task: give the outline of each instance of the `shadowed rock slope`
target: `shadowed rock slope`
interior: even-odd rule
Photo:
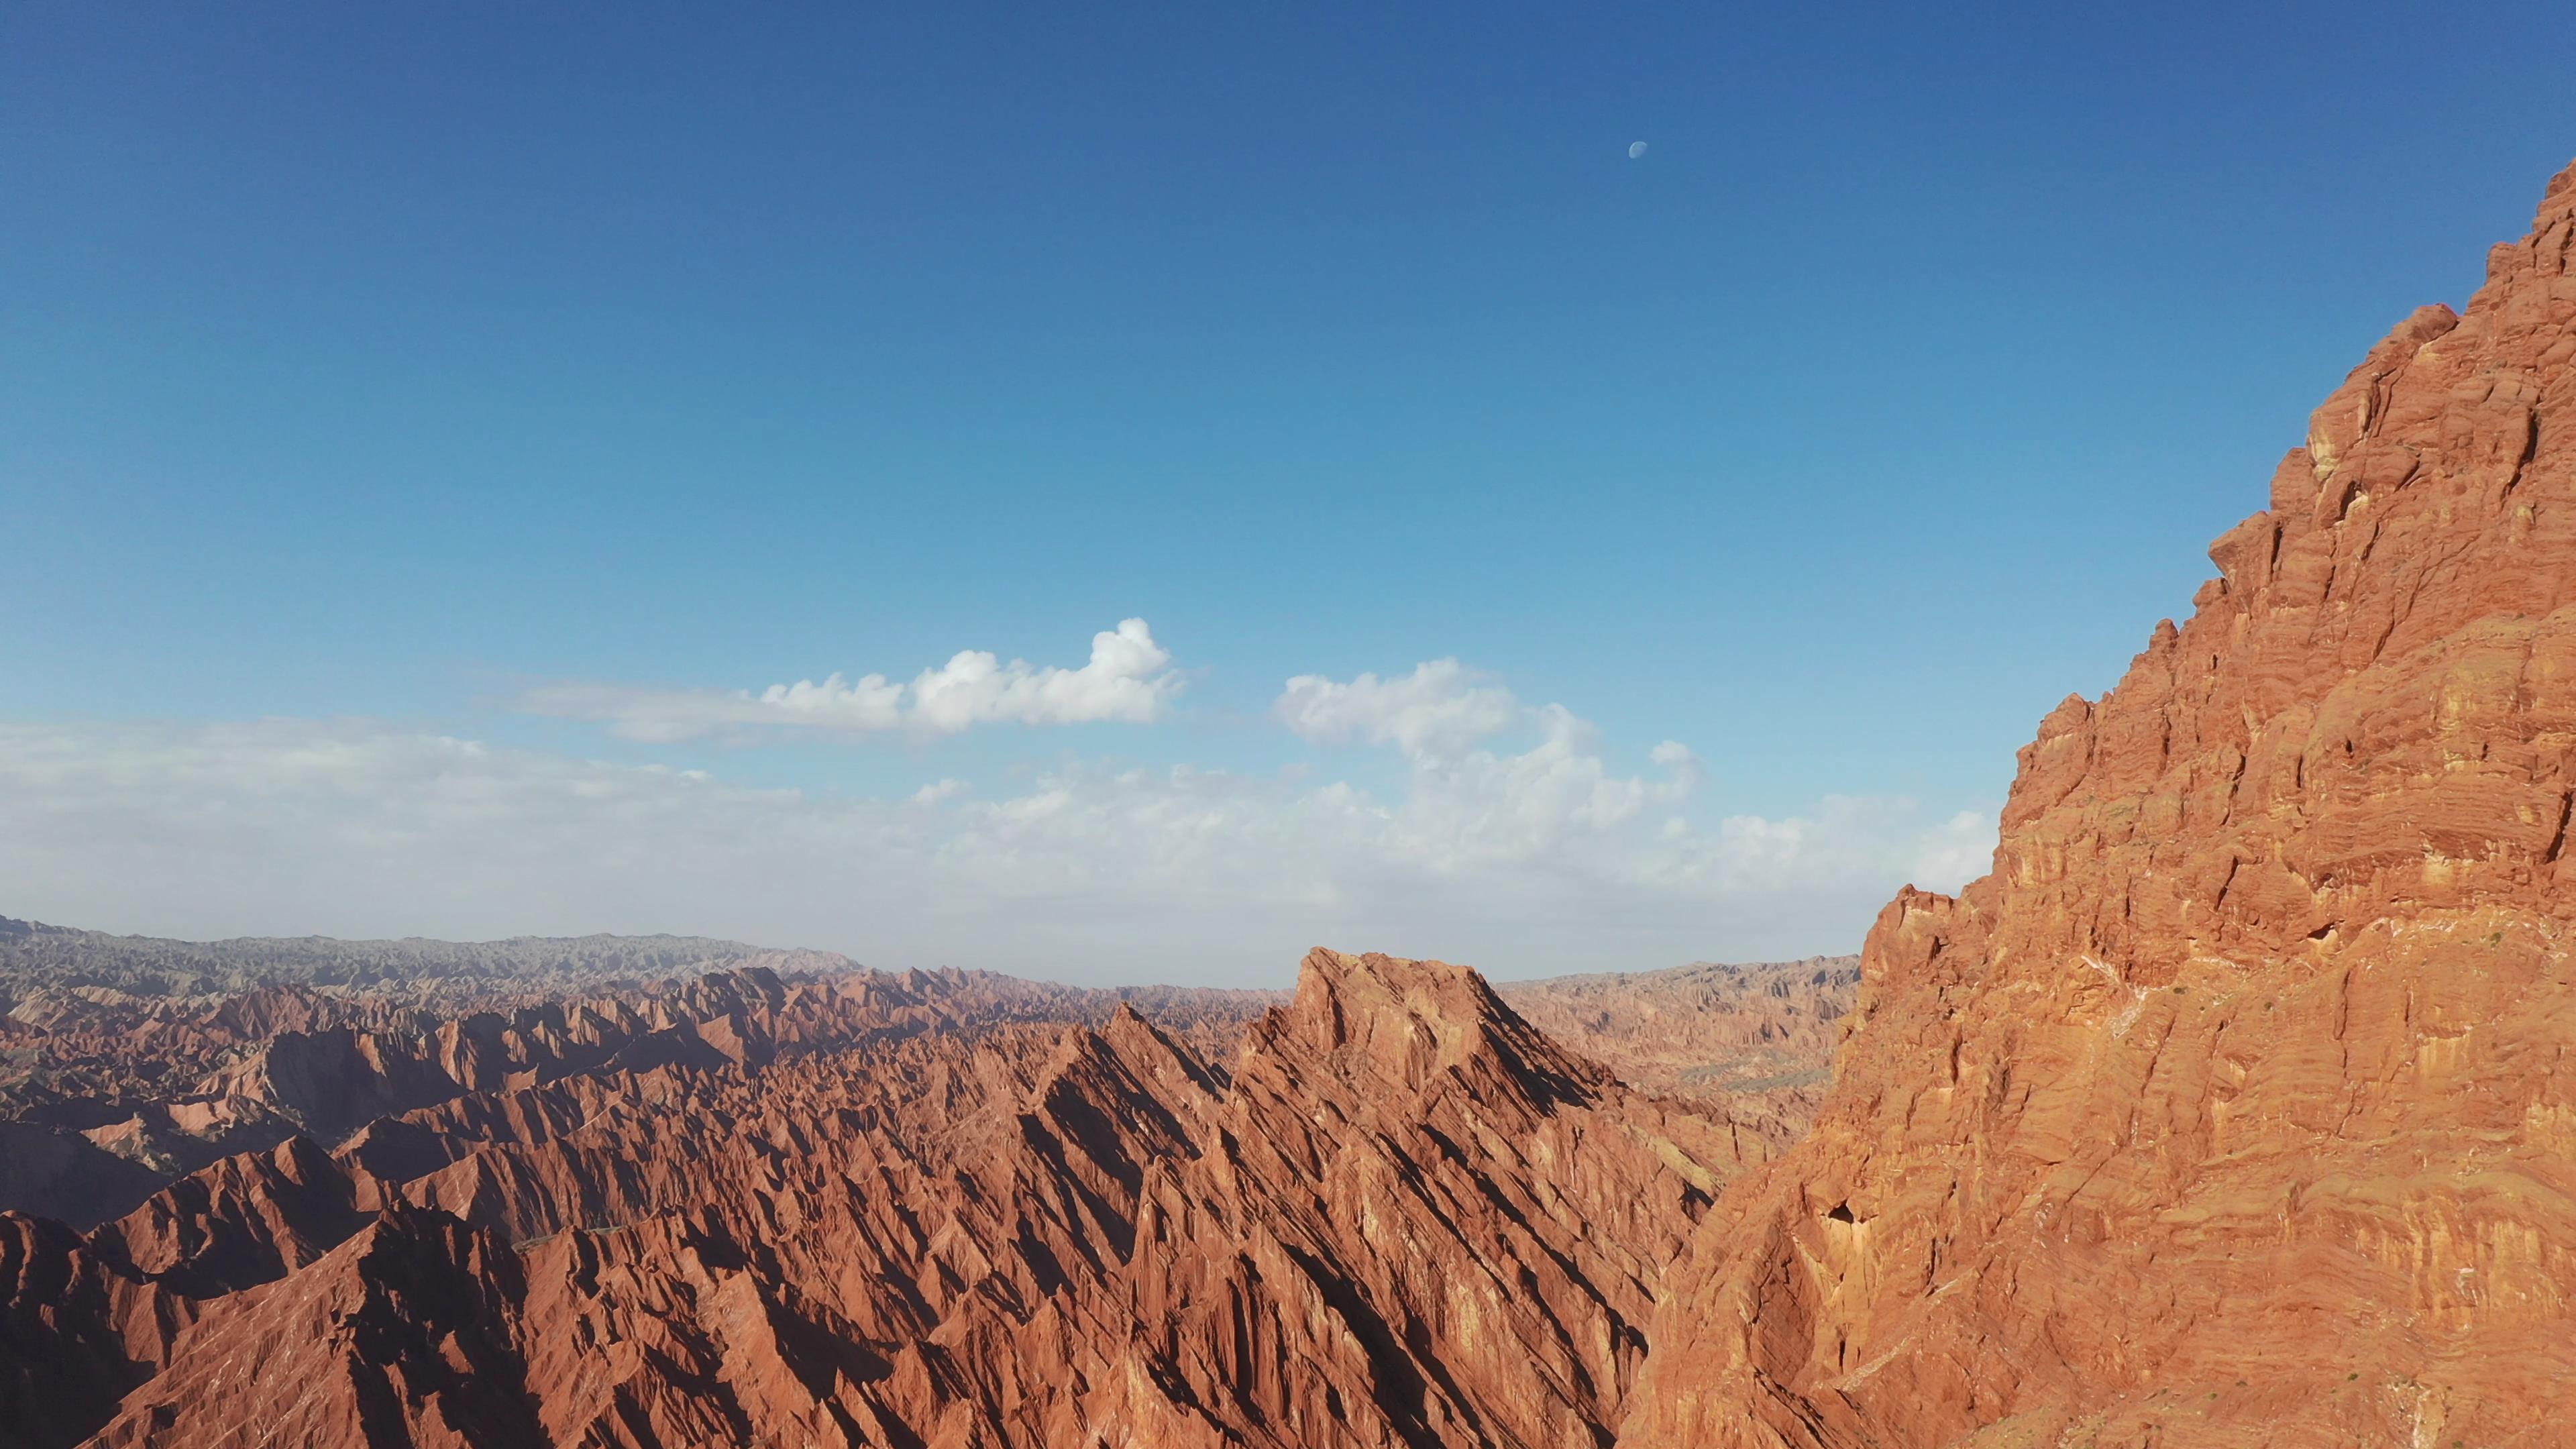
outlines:
[[[1158,987],[1087,990],[980,972],[874,973],[822,952],[778,952],[692,938],[592,937],[479,944],[245,940],[203,944],[101,935],[0,919],[0,1128],[0,1205],[88,1227],[126,1212],[170,1180],[232,1154],[269,1148],[301,1132],[333,1146],[369,1121],[466,1094],[591,1072],[639,1069],[683,1057],[737,1059],[745,1046],[731,1034],[748,993],[772,1005],[818,981],[841,980],[843,994],[871,998],[920,1029],[961,1021],[1105,1022],[1123,999],[1145,1004],[1202,1050],[1229,1051],[1245,1025],[1285,993]],[[607,972],[663,969],[690,960],[725,969],[641,982]],[[938,1010],[894,1002],[936,995]],[[398,981],[384,975],[409,965],[421,973]]]
[[[782,983],[758,970],[719,974],[695,989],[709,1004],[658,1058],[466,1092],[376,1121],[332,1150],[304,1136],[212,1164],[85,1236],[19,1213],[0,1215],[0,1445],[434,1444],[1347,1445],[1605,1445],[1627,1412],[1663,1275],[1729,1176],[1783,1144],[1712,1109],[1643,1096],[1539,1034],[1463,967],[1315,952],[1293,1001],[1256,1021],[1229,1063],[1212,1062],[1128,1007],[1096,1026],[991,1021],[967,977]]]
[[[1677,1272],[1623,1446],[2556,1445],[2576,1430],[2576,975],[2565,944],[2576,896],[2567,838],[2576,746],[2576,169],[2552,182],[2531,236],[2492,251],[2487,281],[2462,314],[2431,306],[2404,321],[2326,402],[2273,480],[2269,507],[2223,535],[2189,623],[2160,625],[2117,687],[2096,704],[2070,697],[2022,752],[1992,873],[1953,898],[1908,891],[1884,911],[1866,943],[1860,998],[1833,1091],[1809,1139],[1739,1187]]]

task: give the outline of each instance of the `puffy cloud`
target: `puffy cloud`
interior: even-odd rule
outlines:
[[[1703,778],[1696,757],[1680,742],[1662,741],[1649,755],[1665,779],[1614,776],[1600,753],[1596,728],[1559,705],[1525,707],[1512,692],[1450,657],[1419,664],[1409,675],[1385,678],[1364,672],[1346,684],[1313,674],[1289,679],[1273,713],[1300,737],[1329,744],[1354,740],[1398,748],[1413,770],[1408,794],[1393,815],[1414,859],[1431,870],[1452,871],[1487,863],[1536,859],[1580,838],[1621,830],[1651,803],[1677,803]],[[1538,743],[1517,755],[1476,747],[1477,741],[1517,728],[1536,732]]]
[[[1356,740],[1377,744],[1394,744],[1415,758],[1446,756],[1515,725],[1525,712],[1510,690],[1480,682],[1484,678],[1452,657],[1420,663],[1409,676],[1382,679],[1374,673],[1362,673],[1346,684],[1316,674],[1289,679],[1273,713],[1298,736],[1324,744]]]
[[[1150,722],[1161,718],[1182,686],[1168,651],[1155,641],[1145,620],[1132,618],[1094,636],[1089,662],[1077,668],[1002,661],[987,651],[966,651],[902,684],[874,672],[852,681],[839,673],[753,692],[656,688],[593,682],[564,682],[528,690],[517,702],[525,713],[604,722],[622,737],[653,743],[719,736],[742,740],[773,730],[824,736],[858,737],[899,731],[917,735],[953,735],[982,724],[1059,725],[1105,721]]]
[[[1542,733],[1538,744],[1516,755],[1476,749],[1453,758],[1415,754],[1413,779],[1399,816],[1417,857],[1436,869],[1455,872],[1489,864],[1538,860],[1581,840],[1617,835],[1651,803],[1679,801],[1695,782],[1677,770],[1661,781],[1615,775],[1600,754],[1596,729],[1558,705],[1531,712]]]
[[[1698,958],[1752,959],[1851,948],[1897,884],[1952,889],[1982,868],[1995,822],[1974,811],[1932,820],[1906,800],[1838,796],[1791,817],[1730,816],[1703,830],[1687,819],[1698,767],[1686,750],[1658,749],[1652,776],[1623,776],[1605,764],[1589,726],[1554,707],[1525,714],[1538,739],[1519,753],[1469,749],[1416,766],[1393,796],[1305,776],[1065,765],[990,795],[946,779],[889,799],[747,787],[699,772],[598,762],[361,721],[271,720],[231,724],[0,723],[0,911],[70,924],[188,936],[307,932],[451,936],[673,930],[839,949],[884,966],[962,964],[1065,979],[1283,983],[1302,949],[1320,942],[1462,959],[1501,974],[1653,967]]]

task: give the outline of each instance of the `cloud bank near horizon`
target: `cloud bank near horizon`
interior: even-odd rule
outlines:
[[[742,744],[787,735],[847,739],[892,734],[926,737],[955,735],[988,723],[1046,726],[1101,722],[1151,723],[1162,718],[1183,686],[1169,651],[1156,642],[1145,619],[1130,618],[1094,636],[1089,660],[1079,667],[1037,666],[1016,658],[1006,664],[989,651],[967,650],[903,683],[874,672],[853,680],[838,672],[754,691],[654,687],[590,681],[562,681],[526,690],[514,703],[521,713],[605,723],[618,736],[643,743],[668,743],[711,738]]]
[[[1557,704],[1533,706],[1452,658],[1398,676],[1290,679],[1272,714],[1301,739],[1394,751],[1405,769],[1377,792],[1346,779],[1062,761],[996,795],[945,776],[892,799],[749,786],[706,773],[499,746],[376,720],[0,724],[0,910],[71,925],[192,937],[249,934],[494,936],[667,930],[838,950],[879,966],[968,965],[1064,979],[1282,984],[1305,947],[1320,943],[1448,957],[1506,976],[1847,951],[1899,884],[1951,890],[1986,869],[1996,833],[1990,810],[1933,818],[1904,798],[1832,795],[1789,817],[1730,814],[1702,827],[1688,815],[1706,772],[1683,744],[1656,745],[1644,775],[1612,769],[1594,727]],[[851,705],[851,728],[959,732],[981,722],[1160,717],[1170,661],[1139,620],[1099,637],[1080,670],[978,665],[926,672],[890,704]],[[683,692],[583,716],[647,738],[683,738],[804,717],[754,697]]]

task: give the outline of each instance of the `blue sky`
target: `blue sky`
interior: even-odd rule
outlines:
[[[2313,404],[2413,305],[2462,300],[2575,146],[2576,16],[2422,6],[1894,7],[918,8],[25,6],[0,16],[0,683],[0,913],[171,934],[687,930],[1084,979],[1282,980],[1312,942],[1453,956],[1513,974],[1849,949],[1894,885],[1973,873],[2020,742],[2065,692],[2099,692],[2208,572],[2204,544],[2254,507]],[[1029,662],[958,717],[762,716],[706,701],[839,673],[903,684],[966,649]],[[1152,654],[1078,678],[1098,633],[1143,619]]]

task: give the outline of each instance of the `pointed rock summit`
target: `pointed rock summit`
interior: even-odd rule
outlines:
[[[2553,1442],[2576,1399],[2576,975],[2566,943],[2576,897],[2566,838],[2576,754],[2576,169],[2552,181],[2531,235],[2490,254],[2487,281],[2462,313],[2429,306],[2403,321],[2323,404],[2272,480],[2268,507],[2221,536],[2189,621],[2160,623],[2115,690],[2057,708],[2022,753],[1992,872],[1954,899],[1909,890],[1878,918],[1835,1087],[1812,1136],[1732,1192],[1677,1275],[1622,1446],[2349,1445]]]
[[[1304,959],[1295,1002],[1254,1038],[1369,1072],[1401,1090],[1421,1091],[1450,1074],[1478,1068],[1515,1077],[1527,1087],[1578,1090],[1607,1086],[1611,1078],[1594,1064],[1569,1056],[1529,1025],[1474,970],[1441,962],[1398,959],[1375,953],[1354,956],[1318,947]]]

